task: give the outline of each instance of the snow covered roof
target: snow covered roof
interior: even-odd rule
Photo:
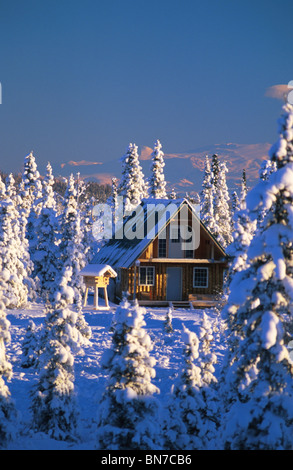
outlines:
[[[130,219],[134,220],[131,216],[124,221],[123,228],[123,238],[117,239],[113,238],[107,241],[105,244],[93,258],[91,263],[106,263],[114,267],[122,267],[127,268],[131,267],[147,247],[154,239],[166,226],[170,221],[178,212],[183,204],[187,204],[195,217],[199,220],[198,216],[193,207],[185,198],[175,199],[143,199],[139,207],[143,212],[143,217],[137,217],[136,221],[136,233],[143,233],[143,237],[131,237],[134,223],[127,223]],[[161,218],[157,211],[158,204],[162,204],[166,211]],[[200,224],[207,230],[203,223],[200,220]],[[214,240],[216,244],[220,246],[216,240]],[[223,248],[219,248],[224,252]]]
[[[80,275],[85,276],[102,276],[109,273],[111,278],[112,277],[116,277],[117,275],[116,271],[110,266],[106,264],[89,264],[83,268],[80,272]]]

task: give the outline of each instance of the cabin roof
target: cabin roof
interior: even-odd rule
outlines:
[[[102,263],[106,263],[111,266],[128,268],[132,266],[147,247],[159,234],[179,211],[183,204],[187,204],[189,208],[197,219],[203,228],[213,240],[225,257],[226,255],[223,248],[212,235],[201,221],[193,206],[184,198],[174,200],[166,199],[143,199],[138,209],[144,217],[137,218],[136,233],[143,233],[144,237],[135,237],[131,239],[131,232],[134,219],[130,216],[126,218],[123,224],[123,232],[124,236],[120,239],[112,238],[105,243],[92,259],[91,264]],[[154,215],[158,204],[162,204],[163,208],[168,209],[164,217],[160,219]],[[153,223],[148,222],[152,219]],[[127,223],[132,220],[131,224]]]

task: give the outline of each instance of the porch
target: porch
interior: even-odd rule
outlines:
[[[219,300],[213,295],[206,294],[202,294],[195,295],[190,293],[187,300],[180,300],[174,301],[176,300],[171,301],[165,300],[151,300],[149,293],[145,293],[137,299],[139,305],[143,306],[164,307],[170,307],[174,309],[186,308],[187,309],[210,308],[215,307],[219,304]]]

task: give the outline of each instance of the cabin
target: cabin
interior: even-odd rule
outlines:
[[[144,199],[135,211],[129,216],[125,218],[119,228],[97,253],[90,264],[110,266],[117,273],[117,277],[110,279],[109,292],[110,301],[119,302],[122,298],[124,293],[128,293],[129,300],[137,299],[140,305],[153,305],[160,306],[169,305],[185,307],[203,307],[215,304],[217,294],[222,290],[223,284],[224,272],[227,267],[227,257],[225,251],[201,221],[195,206],[191,204],[185,199],[168,200],[164,199]]]

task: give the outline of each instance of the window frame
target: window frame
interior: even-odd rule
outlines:
[[[153,266],[140,266],[139,269],[139,285],[142,286],[154,286],[155,284],[155,267]],[[145,269],[145,283],[142,283],[141,278],[141,270],[144,269]],[[148,270],[152,270],[152,273],[151,278],[152,276],[151,282],[148,282]]]
[[[167,242],[166,238],[158,238],[158,258],[166,258],[167,256]],[[162,246],[159,246],[164,243],[164,255],[161,254],[163,253],[159,251],[162,250]]]
[[[209,284],[209,268],[207,267],[194,267],[193,270],[193,288],[208,288]],[[205,271],[206,273],[206,285],[195,285],[195,270]]]

